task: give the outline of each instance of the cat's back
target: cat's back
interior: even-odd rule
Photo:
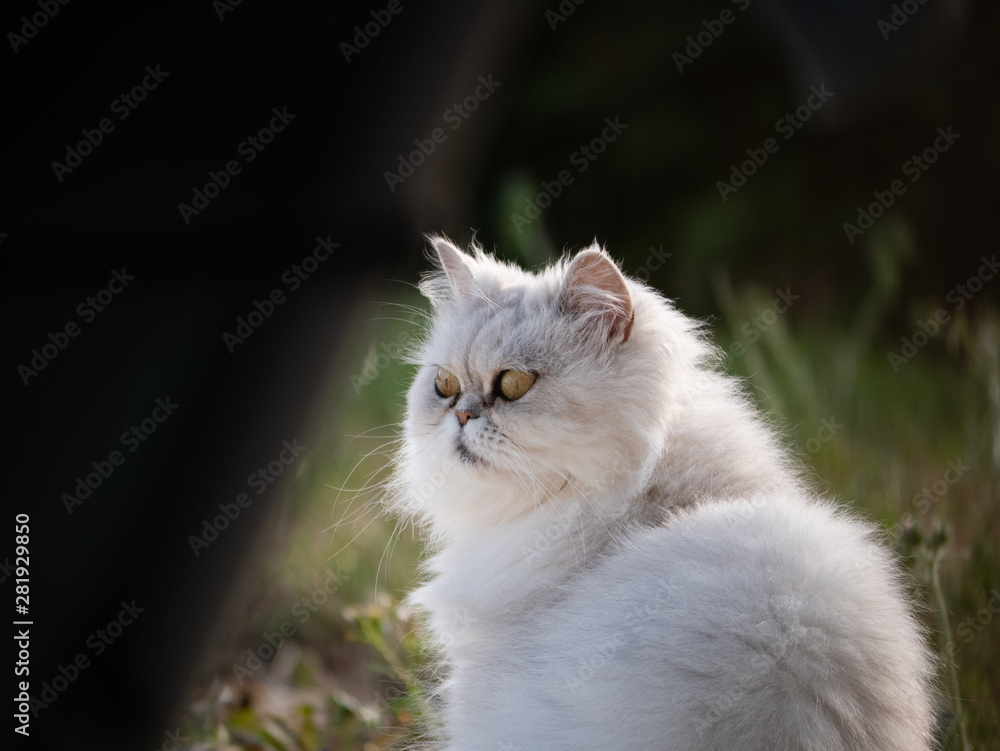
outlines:
[[[658,748],[663,749],[796,749],[910,751],[929,749],[934,713],[926,688],[932,667],[919,631],[907,607],[893,559],[876,540],[872,528],[827,504],[789,497],[707,503],[689,509],[656,528],[635,530],[595,567],[566,584],[561,596],[523,627],[515,640],[528,648],[494,672],[489,703],[521,718],[524,736],[510,739],[520,749]]]

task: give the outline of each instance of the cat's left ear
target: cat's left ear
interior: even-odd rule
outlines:
[[[455,298],[473,294],[475,290],[475,284],[468,263],[469,257],[445,237],[431,235],[428,239],[447,278]]]
[[[634,321],[634,309],[624,278],[615,264],[595,241],[592,246],[578,253],[567,267],[561,297],[563,309],[582,318],[585,325],[594,324],[605,333],[609,342],[623,343],[629,339]]]

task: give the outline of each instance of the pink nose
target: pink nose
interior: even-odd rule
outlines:
[[[459,420],[460,426],[464,427],[469,419],[475,418],[477,415],[471,411],[462,409],[464,410],[456,410],[455,414]]]

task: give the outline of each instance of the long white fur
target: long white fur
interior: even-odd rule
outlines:
[[[907,600],[898,567],[869,524],[807,491],[768,424],[754,411],[734,380],[716,371],[717,355],[699,327],[650,288],[626,278],[626,302],[601,285],[567,290],[567,259],[533,274],[498,261],[476,247],[467,255],[443,238],[430,238],[441,269],[421,284],[434,309],[430,331],[417,356],[420,366],[409,392],[404,441],[395,475],[395,507],[422,525],[432,546],[424,583],[411,595],[443,657],[438,688],[440,747],[449,751],[662,749],[918,751],[932,748],[934,664]],[[495,378],[505,368],[537,372],[536,384],[518,401],[490,400]],[[439,366],[457,375],[463,391],[455,400],[442,399],[433,388]],[[605,322],[629,314],[635,321],[625,341]],[[483,413],[462,427],[453,411],[474,402]],[[596,245],[586,253],[597,253],[621,280],[613,262]]]

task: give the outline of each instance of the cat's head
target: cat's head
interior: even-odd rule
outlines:
[[[596,244],[535,274],[498,261],[477,247],[468,255],[443,238],[430,238],[438,270],[420,285],[434,308],[428,334],[417,355],[418,368],[409,392],[398,478],[404,508],[441,530],[501,523],[555,498],[564,503],[586,495],[590,502],[625,494],[645,485],[662,451],[676,411],[671,401],[671,386],[688,378],[708,352],[694,325],[650,288],[624,277],[610,257]]]

